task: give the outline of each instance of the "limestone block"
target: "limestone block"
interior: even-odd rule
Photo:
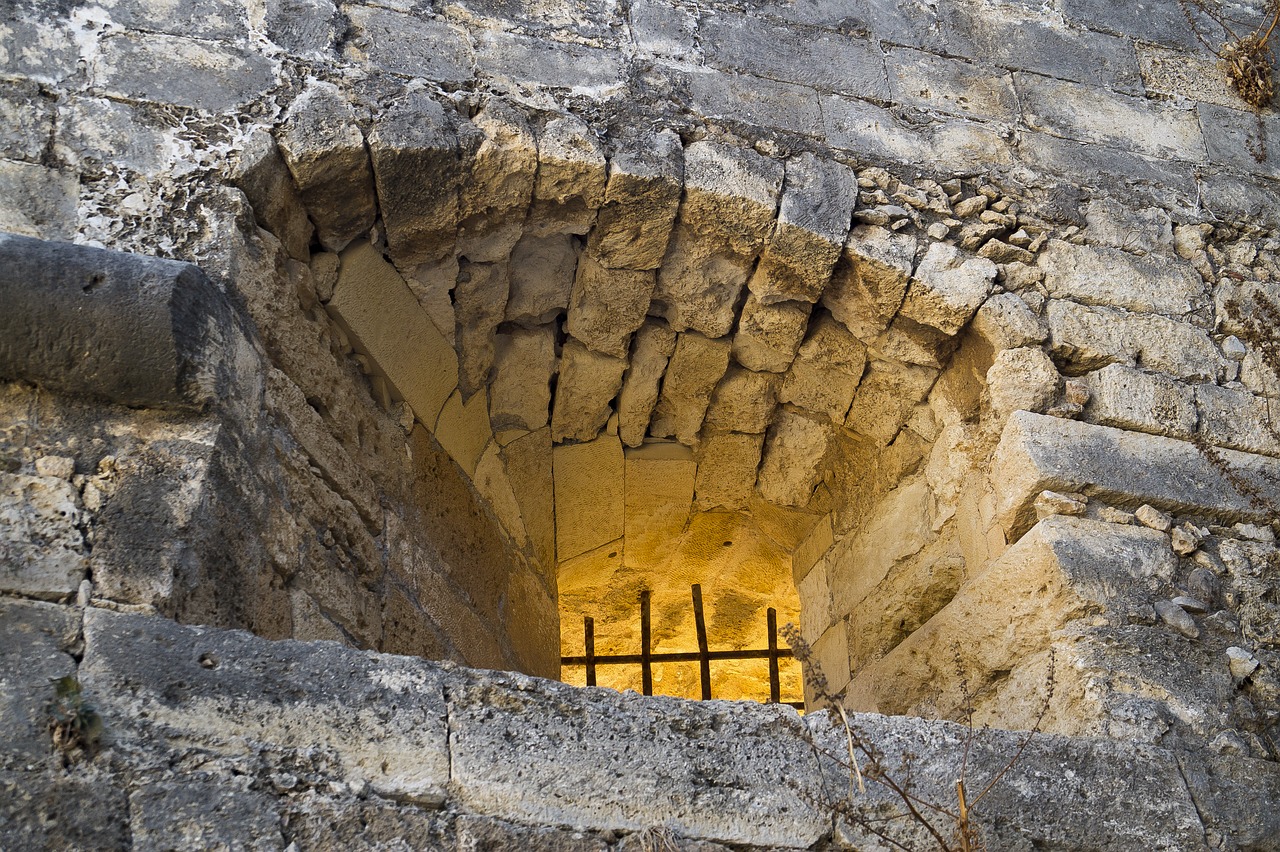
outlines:
[[[730,432],[716,432],[705,439],[699,447],[696,486],[697,508],[702,511],[720,508],[735,510],[747,509],[753,496],[765,438],[764,433],[746,434]]]
[[[1203,381],[1218,381],[1227,371],[1227,361],[1205,331],[1163,316],[1128,312],[1113,308],[1086,306],[1063,300],[1050,300],[1046,313],[1050,333],[1050,350],[1058,361],[1080,371],[1099,368],[1109,363],[1140,364],[1146,369],[1160,371],[1180,379]]]
[[[893,319],[888,328],[867,343],[871,357],[883,360],[900,361],[935,368],[944,368],[959,342],[956,338],[934,328],[899,315]]]
[[[610,404],[618,394],[622,386],[623,374],[627,367],[626,359],[594,352],[571,337],[563,346],[551,423],[553,441],[559,443],[567,438],[578,441],[589,441],[595,438],[613,413]]]
[[[446,401],[457,385],[458,363],[454,349],[422,310],[413,294],[394,268],[368,243],[360,242],[343,252],[336,289],[327,308],[349,336],[357,349],[372,358],[400,397],[409,403],[419,420],[432,429]]]
[[[1154,255],[1140,258],[1115,248],[1076,245],[1059,240],[1050,240],[1039,255],[1038,265],[1045,271],[1044,284],[1053,298],[1068,299],[1084,304],[1120,307],[1135,311],[1164,314],[1174,317],[1181,317],[1209,304],[1204,283],[1189,264]]]
[[[453,301],[452,292],[457,285],[460,269],[459,259],[453,256],[448,256],[438,263],[418,265],[405,277],[405,281],[423,309],[437,328],[456,349],[457,343],[457,315]]]
[[[495,431],[516,428],[533,431],[547,425],[550,415],[550,381],[556,369],[555,342],[556,330],[552,325],[533,329],[516,328],[509,332],[496,334],[494,378],[489,388],[490,400],[490,419]]]
[[[687,331],[678,335],[674,350],[667,367],[650,432],[657,437],[675,436],[683,445],[692,446],[697,440],[713,391],[727,370],[730,354],[730,342],[726,339],[710,339],[696,332]]]
[[[714,431],[732,431],[746,433],[763,433],[767,429],[776,406],[778,392],[782,379],[778,374],[755,372],[735,364],[731,364],[714,391],[704,424]]]
[[[510,294],[506,304],[505,317],[507,321],[533,326],[545,324],[567,309],[578,263],[578,249],[575,241],[570,235],[552,234],[548,236],[524,236],[514,248],[509,266],[510,274]]]
[[[600,839],[582,831],[563,828],[535,828],[494,819],[460,816],[455,824],[457,842],[456,849],[468,852],[483,852],[487,850],[520,849],[530,852],[608,852],[612,847]]]
[[[1038,521],[1054,515],[1081,516],[1087,512],[1087,499],[1083,495],[1069,494],[1046,490],[1035,498],[1034,508]]]
[[[567,332],[596,351],[623,358],[627,357],[631,334],[643,324],[655,283],[655,274],[651,271],[605,268],[588,252],[580,256],[570,297],[566,325]]]
[[[308,217],[301,198],[274,139],[266,130],[258,129],[249,134],[242,144],[230,176],[231,183],[243,191],[253,208],[255,217],[262,226],[278,238],[292,258],[306,262],[310,259],[310,243],[314,229]],[[103,101],[111,107],[120,108],[111,102]],[[153,144],[159,148],[158,138]]]
[[[812,306],[806,302],[786,302],[770,305],[763,305],[753,293],[749,293],[741,313],[732,346],[732,354],[736,361],[752,371],[783,372],[789,367],[804,336]]]
[[[465,401],[460,391],[455,390],[444,405],[433,432],[436,439],[449,455],[471,477],[474,473],[478,462],[493,437],[489,422],[487,394],[483,390]]]
[[[663,564],[678,548],[688,520],[694,496],[695,475],[701,475],[701,469],[688,448],[678,444],[648,444],[625,452],[624,536],[623,566],[653,570]]]
[[[594,133],[578,118],[569,113],[550,119],[538,134],[538,168],[533,196],[534,202],[526,224],[526,232],[538,236],[556,233],[586,235],[605,196],[607,162],[603,150]]]
[[[901,484],[872,506],[867,507],[858,532],[837,542],[828,555],[828,572],[833,600],[833,616],[855,613],[863,603],[885,580],[895,566],[919,553],[929,544],[932,533],[932,519],[929,507],[932,500],[929,484],[924,477],[916,477]]]
[[[832,435],[830,426],[785,408],[779,408],[768,434],[757,483],[761,496],[769,502],[780,505],[801,507],[808,504],[814,489],[821,478]]]
[[[1118,364],[1113,364],[1085,376],[1090,393],[1085,415],[1092,422],[1129,430],[1186,438],[1195,433],[1197,420],[1195,394],[1191,388],[1160,374],[1148,373]]]
[[[832,517],[829,513],[822,516],[804,536],[792,552],[792,579],[798,584],[802,582],[809,572],[823,560],[834,544],[834,533]],[[805,607],[802,602],[802,614]]]
[[[661,264],[675,219],[683,186],[683,149],[678,135],[669,129],[656,133],[640,132],[620,138],[609,162],[609,175],[603,202],[588,241],[588,249],[606,268],[654,270]]]
[[[553,488],[552,471],[552,446],[549,427],[545,427],[508,443],[501,448],[501,454],[513,491],[520,506],[523,523],[531,544],[546,578],[554,584],[556,555],[554,501],[546,498]]]
[[[480,262],[498,262],[507,258],[521,235],[525,216],[531,201],[537,166],[537,142],[523,115],[511,105],[497,97],[490,97],[471,121],[483,134],[483,138],[467,166],[467,173],[460,183],[457,252],[470,260]]]
[[[918,266],[901,309],[903,316],[950,334],[955,334],[968,322],[989,294],[997,271],[995,264],[984,258],[963,256],[955,246],[944,243],[932,243]]]
[[[851,669],[849,651],[848,624],[844,619],[839,619],[823,632],[812,648],[816,662],[827,677],[829,689],[835,691],[843,690],[851,679]],[[808,698],[808,687],[806,683],[806,697]]]
[[[891,361],[872,360],[858,388],[845,421],[846,427],[875,439],[883,445],[890,443],[907,420],[914,406],[925,398],[938,375],[938,371],[927,367]]]
[[[1172,526],[1173,520],[1169,514],[1161,511],[1148,504],[1144,504],[1136,509],[1133,514],[1136,520],[1145,527],[1162,532],[1168,532]]]
[[[1190,442],[1024,412],[1014,412],[1005,427],[991,465],[990,480],[997,493],[999,521],[1013,542],[1033,523],[1033,498],[1043,490],[1076,491],[1113,506],[1132,509],[1146,503],[1166,511],[1211,519],[1221,523],[1251,522],[1263,513],[1230,482],[1237,477],[1252,487],[1271,488],[1263,483],[1280,473],[1280,462],[1270,458],[1227,450],[1219,451],[1230,473],[1221,472]]]
[[[0,160],[0,192],[7,201],[0,209],[0,230],[33,238],[71,240],[75,235],[76,212],[79,193],[79,181],[73,173],[47,168],[37,164]]]
[[[54,848],[102,851],[132,847],[128,801],[124,788],[110,776],[93,775],[83,778],[80,773],[59,773],[17,770],[0,772],[0,841],[6,849]]]
[[[803,847],[815,842],[829,826],[789,785],[776,783],[783,776],[803,785],[817,783],[808,747],[799,736],[793,709],[736,702],[690,702],[540,682],[522,676],[501,674],[450,686],[453,775],[458,801],[469,811],[532,823],[634,831],[660,825],[683,836],[720,842]],[[619,771],[629,780],[625,785],[615,784]],[[624,739],[630,747],[621,751],[616,744]],[[707,785],[705,777],[717,778],[716,785]]]
[[[677,331],[694,330],[710,337],[724,336],[733,326],[735,305],[757,255],[772,230],[783,171],[779,164],[751,151],[707,141],[692,144],[685,150],[685,192],[672,239],[660,270],[653,298],[659,311]]]
[[[562,562],[619,538],[624,533],[624,486],[625,472],[622,445],[617,437],[607,435],[586,443],[555,446],[553,452],[554,499],[557,561]]]
[[[841,260],[822,298],[822,304],[859,339],[871,341],[886,328],[902,304],[913,268],[917,247],[915,236],[872,225],[857,225],[850,231]]]
[[[225,113],[255,100],[278,83],[279,65],[258,50],[223,45],[201,39],[164,35],[152,32],[122,32],[118,30],[101,38],[90,64],[94,88],[107,95],[134,101],[150,101],[216,113]],[[145,13],[148,27],[154,26],[155,7],[149,7]],[[44,45],[37,41],[27,52],[38,53]]]
[[[341,251],[356,237],[369,232],[377,213],[373,173],[354,111],[334,85],[313,80],[304,91],[290,106],[278,131],[278,144],[316,229],[321,244],[330,251]]]
[[[489,443],[477,463],[472,480],[481,496],[487,501],[501,525],[518,547],[524,548],[528,540],[519,503],[515,495],[513,485],[505,470],[498,445],[496,441]]]
[[[88,562],[86,543],[79,527],[85,522],[77,491],[66,481],[53,477],[0,473],[0,591],[54,600],[74,594],[87,574]]]
[[[0,724],[6,732],[0,746],[0,759],[6,764],[41,760],[52,752],[52,739],[45,724],[48,706],[55,698],[55,680],[75,673],[76,663],[70,652],[79,632],[78,617],[74,610],[43,603],[6,599],[0,601],[0,671],[4,672],[4,689],[0,704]],[[0,510],[6,526],[10,523],[6,512]]]
[[[833,318],[825,312],[813,322],[808,336],[787,373],[779,395],[780,401],[790,403],[816,414],[827,414],[835,424],[843,424],[866,363],[866,347]]]
[[[383,797],[437,805],[443,800],[450,776],[442,685],[438,669],[420,660],[363,653],[331,643],[270,642],[246,633],[180,626],[163,618],[89,609],[85,616],[85,657],[79,673],[89,699],[102,716],[110,743],[142,751],[159,747],[170,738],[199,743],[211,753],[238,756],[247,748],[325,749],[347,778],[359,779]]]
[[[845,243],[857,194],[856,174],[849,167],[834,161],[824,161],[809,153],[801,153],[787,161],[785,182],[775,230],[749,283],[752,292],[765,305],[788,301],[816,302],[825,288]]]
[[[1264,397],[1256,396],[1243,389],[1226,388],[1215,385],[1203,384],[1194,386],[1195,403],[1199,433],[1215,445],[1269,455],[1280,455],[1280,436],[1274,423],[1273,405]]]
[[[619,433],[623,442],[630,447],[637,447],[642,443],[658,400],[660,383],[676,344],[676,334],[662,322],[650,319],[636,332],[630,361],[618,399]]]
[[[995,350],[1010,349],[1042,344],[1048,337],[1048,328],[1043,319],[1035,315],[1023,299],[1016,294],[1006,292],[993,295],[986,300],[973,317],[971,328]]]
[[[223,847],[265,852],[284,848],[278,806],[273,796],[261,791],[230,788],[219,780],[182,779],[141,784],[131,791],[128,804],[131,841],[140,848],[174,848],[191,850]]]
[[[489,380],[495,357],[495,333],[503,319],[510,290],[509,270],[506,263],[481,264],[463,261],[460,266],[454,297],[456,324],[456,345],[459,357],[459,387],[467,399],[485,387]]]
[[[992,409],[998,418],[1006,417],[1015,410],[1044,411],[1057,399],[1060,377],[1052,361],[1039,346],[999,350],[991,367],[985,375]]]
[[[349,14],[350,31],[344,45],[346,58],[408,77],[424,78],[438,84],[459,85],[473,78],[475,59],[470,41],[464,30],[441,17],[402,14],[390,9],[361,6],[353,8]]]

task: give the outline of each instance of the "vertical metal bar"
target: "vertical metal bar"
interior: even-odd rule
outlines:
[[[701,700],[711,700],[711,689],[709,649],[708,643],[701,589],[699,584],[693,584],[691,588],[699,654]]]
[[[641,590],[641,637],[642,695],[652,696],[651,639],[650,608],[651,591],[647,590]]]
[[[586,666],[586,686],[596,686],[596,666],[595,657],[594,624],[593,617],[584,617],[584,631]]]
[[[778,658],[776,609],[772,608],[767,608],[767,625],[769,658],[770,697],[769,703],[780,703],[780,676]]]

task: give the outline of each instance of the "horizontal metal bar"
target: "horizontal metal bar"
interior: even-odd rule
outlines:
[[[707,658],[711,660],[745,660],[768,659],[772,656],[781,659],[792,658],[792,653],[789,649],[785,650],[752,649],[740,651],[708,651]],[[673,652],[671,653],[651,653],[646,657],[651,663],[670,662],[698,662],[702,656],[699,652]],[[595,655],[592,659],[596,665],[634,665],[642,662],[646,656],[639,654],[623,654],[619,655]],[[561,660],[562,665],[586,665],[588,657],[582,656],[564,656]]]

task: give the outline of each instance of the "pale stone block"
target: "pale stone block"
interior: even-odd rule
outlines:
[[[671,242],[659,272],[653,300],[677,332],[692,329],[711,337],[723,337],[733,326],[735,305],[757,255],[772,229],[783,172],[781,165],[752,151],[705,141],[692,144],[685,150],[685,194]]]
[[[1066,494],[1050,490],[1046,490],[1036,497],[1033,505],[1038,521],[1054,515],[1081,516],[1087,512],[1087,496],[1076,494]]]
[[[934,368],[944,368],[959,344],[959,340],[943,332],[900,315],[893,320],[887,329],[868,343],[868,349],[872,357],[880,360],[899,361]]]
[[[595,351],[623,358],[627,357],[631,335],[644,323],[655,283],[655,274],[651,271],[605,268],[588,252],[580,256],[569,303],[565,328],[568,333]]]
[[[460,265],[456,257],[448,256],[437,263],[420,265],[404,276],[406,283],[432,322],[451,344],[456,346],[457,334],[457,316],[453,301],[452,292],[457,285]]]
[[[460,266],[457,284],[454,291],[454,303],[457,329],[456,344],[459,354],[459,388],[468,399],[488,384],[494,361],[495,349],[495,333],[503,317],[509,291],[508,268],[506,262],[486,264],[463,261]]]
[[[746,433],[763,433],[771,421],[777,402],[777,393],[781,383],[781,377],[773,373],[755,372],[735,364],[731,364],[714,392],[706,416],[705,425],[713,430],[732,431]]]
[[[822,516],[813,527],[796,546],[792,554],[792,575],[795,582],[800,583],[809,571],[823,559],[831,549],[834,543],[834,532],[831,514]]]
[[[679,335],[667,368],[650,433],[657,437],[668,437],[673,435],[683,444],[691,446],[696,442],[714,389],[727,370],[730,354],[730,342],[726,339],[710,339],[696,332],[684,332]]]
[[[998,418],[1004,418],[1015,410],[1044,412],[1057,398],[1060,380],[1057,370],[1049,356],[1037,346],[1000,350],[985,377],[992,410]]]
[[[801,636],[812,647],[833,623],[832,602],[826,564],[819,563],[811,568],[797,584],[800,603],[801,625]]]
[[[609,175],[602,206],[589,236],[588,249],[605,267],[654,270],[662,263],[676,215],[683,186],[683,149],[678,135],[669,129],[656,133],[639,133],[622,136],[609,162]]]
[[[553,453],[554,496],[557,560],[561,562],[622,537],[624,530],[624,490],[625,472],[622,445],[616,436],[604,436],[588,443],[555,446]]]
[[[650,319],[636,332],[630,361],[618,399],[619,435],[628,447],[638,447],[643,441],[659,396],[659,386],[676,344],[676,333],[659,321]]]
[[[814,658],[818,666],[826,677],[829,690],[833,693],[841,691],[852,679],[849,655],[849,643],[847,629],[847,623],[843,618],[831,625],[813,645]]]
[[[79,527],[85,521],[77,493],[70,483],[61,478],[0,473],[0,592],[57,600],[75,593],[88,571],[87,547]]]
[[[536,236],[555,234],[586,234],[594,220],[596,211],[604,200],[607,164],[604,152],[595,134],[576,116],[565,114],[548,120],[538,134],[538,168],[533,196],[534,202],[525,226],[525,231]]]
[[[1224,388],[1215,385],[1201,384],[1194,388],[1199,433],[1213,444],[1239,450],[1280,456],[1280,438],[1276,424],[1280,412],[1270,400],[1241,389]]]
[[[787,373],[779,395],[780,401],[793,404],[817,414],[826,414],[834,423],[843,424],[866,364],[866,347],[829,315],[825,313],[813,322],[808,336]]]
[[[497,262],[507,259],[521,234],[525,216],[530,205],[537,168],[537,142],[523,115],[507,102],[491,96],[471,121],[483,133],[483,139],[467,165],[468,170],[460,185],[457,243],[457,253],[475,262]]]
[[[533,329],[518,328],[497,335],[493,380],[489,388],[490,400],[490,420],[495,431],[516,428],[533,431],[545,426],[549,420],[551,396],[550,381],[557,368],[555,350],[556,329],[550,325]]]
[[[821,478],[825,460],[831,439],[830,426],[781,407],[769,432],[757,482],[762,497],[771,503],[788,506],[802,507],[808,504],[815,488]]]
[[[571,235],[552,234],[547,236],[525,236],[515,246],[508,266],[510,273],[510,291],[505,310],[505,320],[533,326],[546,324],[567,309],[578,262],[578,251]]]
[[[1200,381],[1218,381],[1226,374],[1227,362],[1219,349],[1204,331],[1182,322],[1157,315],[1128,312],[1114,308],[1087,306],[1064,300],[1050,300],[1046,314],[1049,327],[1051,352],[1060,362],[1080,370],[1097,369],[1111,363],[1140,364],[1147,369],[1167,373],[1175,378]]]
[[[563,347],[551,424],[553,441],[558,443],[567,438],[579,441],[589,441],[596,437],[613,413],[610,404],[619,393],[627,365],[626,359],[594,352],[570,337]]]
[[[845,422],[846,427],[875,439],[883,445],[890,443],[910,416],[914,407],[926,397],[938,374],[938,370],[922,366],[888,361],[872,360],[859,386]]]
[[[426,315],[404,281],[390,264],[368,243],[360,242],[343,252],[336,289],[327,307],[359,350],[371,358],[399,396],[409,403],[419,420],[432,429],[446,401],[457,385],[458,361],[454,349]]]
[[[697,506],[700,511],[718,508],[740,510],[748,508],[754,490],[764,442],[764,434],[716,433],[706,438],[699,447],[696,488]]]
[[[751,370],[780,373],[789,367],[804,337],[812,307],[808,302],[786,302],[770,305],[763,305],[753,293],[749,293],[741,313],[732,345],[732,355],[737,362]]]
[[[997,271],[995,264],[988,259],[963,255],[955,246],[944,243],[931,243],[916,270],[901,310],[903,316],[948,334],[955,334],[968,322],[990,293]]]
[[[984,302],[973,318],[972,329],[995,350],[1011,349],[1041,344],[1048,338],[1048,328],[1044,321],[1033,313],[1025,301],[1016,294],[1007,292],[993,295]]]
[[[849,167],[834,161],[822,160],[810,153],[800,153],[787,162],[784,187],[775,230],[749,283],[750,289],[764,305],[790,301],[816,302],[825,288],[847,238],[857,192],[856,175]]]
[[[1148,373],[1118,364],[1112,364],[1085,377],[1090,393],[1085,415],[1091,422],[1123,429],[1185,438],[1195,433],[1197,420],[1196,395],[1191,388],[1160,374]]]
[[[507,474],[520,509],[523,524],[534,552],[546,577],[554,589],[556,555],[554,501],[546,498],[553,490],[552,446],[549,426],[511,441],[502,447],[501,452]]]
[[[489,422],[487,394],[482,390],[464,403],[460,391],[455,391],[446,402],[433,431],[434,437],[469,477],[474,474],[479,460],[493,437]]]
[[[518,547],[524,548],[528,540],[519,503],[515,495],[511,480],[507,476],[497,442],[490,442],[477,462],[472,480],[478,492],[490,506],[501,525]]]
[[[858,225],[852,229],[845,244],[842,258],[822,298],[822,304],[854,335],[865,342],[872,340],[886,328],[902,304],[907,290],[917,250],[917,241],[914,236],[873,225]]]
[[[854,613],[863,601],[888,577],[894,566],[922,551],[932,539],[931,492],[925,477],[917,477],[900,485],[871,507],[867,507],[865,519],[857,533],[835,544],[828,557],[828,568],[833,598],[834,614]]]
[[[693,499],[695,478],[700,469],[688,449],[680,445],[648,445],[626,451],[625,474],[623,565],[627,567],[654,569],[661,565],[678,550],[681,535],[688,520]]]
[[[1135,311],[1164,314],[1178,318],[1209,304],[1204,282],[1189,264],[1155,255],[1140,258],[1119,249],[1076,245],[1059,240],[1050,240],[1040,254],[1038,263],[1045,273],[1044,284],[1052,298],[1069,299],[1083,304],[1119,307]]]

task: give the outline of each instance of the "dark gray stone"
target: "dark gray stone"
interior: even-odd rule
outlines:
[[[1212,43],[1220,29],[1190,3],[1182,3],[1177,0],[1128,0],[1124,2],[1111,2],[1107,0],[1062,0],[1061,7],[1064,17],[1076,25],[1117,35],[1197,51],[1204,48],[1187,19],[1192,14],[1197,19],[1200,30]]]
[[[68,392],[104,397],[119,403],[144,406],[204,406],[216,398],[229,379],[223,348],[232,331],[230,310],[224,298],[197,267],[176,261],[0,234],[0,302],[7,307],[0,319],[0,376],[34,382]]]
[[[1280,176],[1280,120],[1270,111],[1261,115],[1250,110],[1229,108],[1201,102],[1197,107],[1200,125],[1210,161],[1222,165],[1248,173],[1253,173],[1276,179]]]
[[[1139,197],[1150,203],[1177,205],[1179,198],[1189,201],[1196,196],[1196,179],[1194,166],[1184,163],[1162,161],[1100,145],[1082,143],[1024,130],[1019,134],[1018,157],[1028,167],[1037,172],[1059,175],[1069,180],[1074,189],[1067,189],[1068,194],[1078,192],[1081,187],[1103,188],[1116,192],[1122,197]]]
[[[74,75],[77,71],[79,52],[73,33],[57,11],[44,8],[42,3],[31,3],[33,8],[21,9],[11,3],[5,5],[4,26],[0,30],[0,71],[4,76],[27,77],[39,82],[58,83]],[[39,45],[39,49],[30,49],[34,45]]]
[[[1232,214],[1232,218],[1266,225],[1273,228],[1280,227],[1280,184],[1258,178],[1251,178],[1226,172],[1202,174],[1199,184],[1200,197],[1204,207],[1219,214]],[[1193,192],[1188,198],[1196,197]]]
[[[676,80],[687,87],[692,107],[697,114],[732,124],[772,128],[808,136],[821,136],[823,126],[818,94],[815,90],[790,83],[766,79],[746,74],[724,73],[708,68],[671,70]]]
[[[127,803],[120,779],[91,771],[59,776],[34,772],[0,772],[0,848],[7,850],[56,850],[70,852],[117,852],[130,849]]]
[[[602,840],[582,831],[524,826],[498,820],[469,816],[460,816],[455,824],[457,852],[502,852],[517,848],[531,852],[607,852],[609,845]]]
[[[4,198],[4,204],[0,206],[0,231],[8,231],[51,239],[70,239],[76,232],[77,206],[80,186],[76,174],[49,168],[33,163],[0,160],[0,198]]]
[[[501,83],[511,83],[581,91],[585,95],[599,98],[601,90],[621,87],[628,73],[626,59],[622,53],[579,44],[571,44],[489,29],[477,34],[477,56],[482,77]]]
[[[0,765],[13,766],[47,757],[52,752],[52,741],[48,726],[50,704],[55,697],[54,681],[75,672],[76,664],[68,651],[79,636],[78,614],[67,608],[42,603],[0,599],[0,729],[6,733],[0,739]],[[0,847],[4,846],[4,829],[0,827]]]
[[[263,793],[240,789],[231,777],[211,777],[148,783],[132,791],[129,802],[132,849],[136,852],[202,852],[213,849],[242,850],[249,852],[270,852],[283,849],[280,820],[275,799]]]
[[[318,56],[330,53],[346,29],[346,21],[330,0],[266,0],[266,32],[269,39],[287,52],[307,56]]]
[[[1188,787],[1207,828],[1223,836],[1231,844],[1226,847],[1253,850],[1271,849],[1280,835],[1280,809],[1274,806],[1280,800],[1280,765],[1275,762],[1219,755],[1208,752],[1180,754],[1179,762]]]
[[[17,160],[38,161],[48,145],[53,131],[53,100],[41,94],[38,86],[29,82],[15,82],[0,87],[0,156]]]
[[[143,30],[222,41],[232,41],[248,34],[247,6],[238,0],[183,0],[179,3],[150,0],[118,0],[110,9],[110,17],[116,23],[129,30]]]
[[[410,16],[387,10],[361,6],[347,6],[346,10],[354,30],[354,38],[347,42],[347,54],[352,58],[361,59],[388,71],[407,76],[425,78],[437,83],[456,84],[470,80],[473,75],[474,58],[467,33],[443,20],[419,15]]]
[[[310,259],[310,244],[314,229],[308,217],[301,198],[274,140],[269,133],[260,130],[248,136],[243,143],[237,163],[231,174],[231,182],[245,193],[260,225],[277,237],[292,258],[305,262]]]
[[[256,99],[276,82],[276,66],[271,60],[259,53],[176,36],[126,32],[107,36],[101,41],[102,70],[99,83],[105,92],[127,98],[185,106],[212,112],[223,112]]]
[[[57,128],[58,142],[69,153],[81,173],[97,176],[106,174],[110,170],[132,170],[147,174],[157,174],[167,163],[165,136],[172,119],[159,117],[154,107],[121,103],[102,98],[74,97],[61,106]]]
[[[333,798],[311,793],[289,797],[284,803],[285,840],[296,845],[298,852],[327,852],[334,850],[351,852],[454,852],[455,846],[447,841],[447,833],[435,813],[400,802],[393,802],[372,798]]]

